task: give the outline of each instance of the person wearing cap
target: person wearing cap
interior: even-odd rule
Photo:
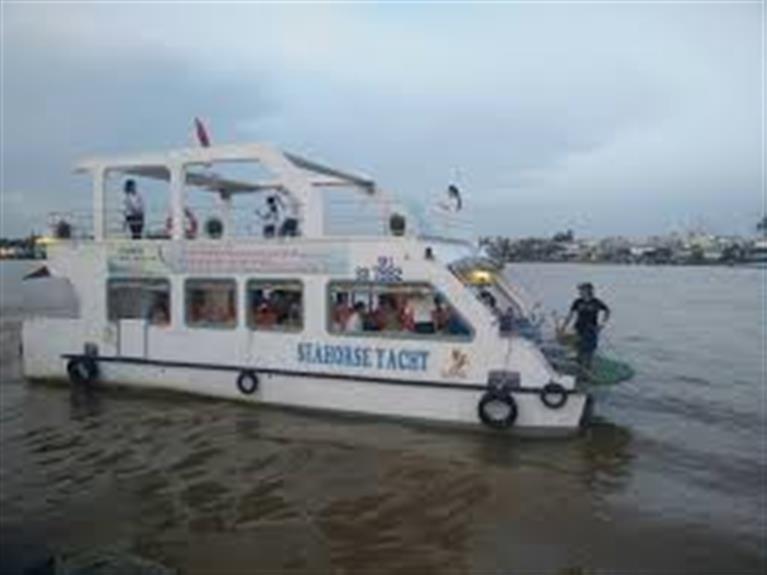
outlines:
[[[578,286],[579,297],[574,300],[560,331],[564,331],[575,317],[575,330],[578,336],[577,355],[578,363],[581,369],[586,372],[591,369],[592,359],[598,345],[598,334],[610,318],[610,309],[603,301],[594,296],[594,289],[591,283],[586,282]],[[602,312],[602,317],[600,322],[600,312]]]
[[[127,179],[124,184],[124,207],[125,225],[129,228],[132,239],[141,239],[144,226],[144,205],[143,200],[136,188],[136,182],[132,179]]]

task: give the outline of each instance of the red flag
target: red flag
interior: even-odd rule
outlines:
[[[195,117],[194,121],[195,125],[197,138],[199,142],[202,147],[210,147],[210,140],[207,132],[203,123],[199,118]]]

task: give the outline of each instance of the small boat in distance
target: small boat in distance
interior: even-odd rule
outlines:
[[[87,160],[78,167],[92,179],[93,209],[85,232],[67,221],[65,236],[48,246],[48,271],[70,288],[80,307],[74,317],[33,317],[23,325],[24,372],[30,379],[68,379],[78,385],[132,385],[268,404],[485,426],[498,431],[568,434],[577,430],[585,415],[588,395],[576,389],[573,377],[556,371],[538,346],[526,303],[494,262],[482,256],[475,243],[452,232],[459,228],[461,200],[456,187],[428,222],[419,221],[372,179],[288,153],[264,143],[179,149],[159,153]],[[166,194],[171,213],[159,231],[149,226],[140,239],[132,239],[120,225],[120,211],[110,209],[126,179],[134,180],[145,194]],[[332,234],[328,196],[343,190],[374,223],[364,233]],[[291,214],[276,228],[254,226],[253,200],[266,194]],[[190,227],[190,197],[203,197],[213,214]],[[440,232],[438,217],[446,221]]]

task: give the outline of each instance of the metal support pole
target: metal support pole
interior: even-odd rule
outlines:
[[[93,212],[93,232],[94,240],[98,242],[104,240],[106,235],[105,216],[105,192],[104,188],[105,180],[105,170],[100,166],[93,169],[92,176]]]
[[[170,173],[170,191],[172,224],[171,229],[171,239],[178,240],[184,239],[184,225],[185,215],[184,211],[185,203],[185,168],[183,164],[179,163],[172,163],[167,166]]]
[[[232,237],[232,217],[231,215],[232,199],[231,193],[222,191],[219,194],[220,212],[223,225],[223,237],[225,238]]]

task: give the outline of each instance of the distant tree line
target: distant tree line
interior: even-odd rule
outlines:
[[[500,262],[527,261],[546,262],[592,262],[695,265],[716,263],[731,264],[754,261],[754,241],[746,238],[719,238],[712,236],[704,236],[705,242],[693,241],[673,235],[640,244],[624,238],[609,238],[599,241],[577,240],[572,229],[557,232],[548,238],[530,237],[515,239],[500,236],[480,238],[480,245],[489,257]],[[767,215],[756,224],[757,231],[767,238]]]
[[[44,253],[38,242],[39,236],[33,233],[24,238],[0,238],[0,256],[4,259],[34,259],[44,257]]]

